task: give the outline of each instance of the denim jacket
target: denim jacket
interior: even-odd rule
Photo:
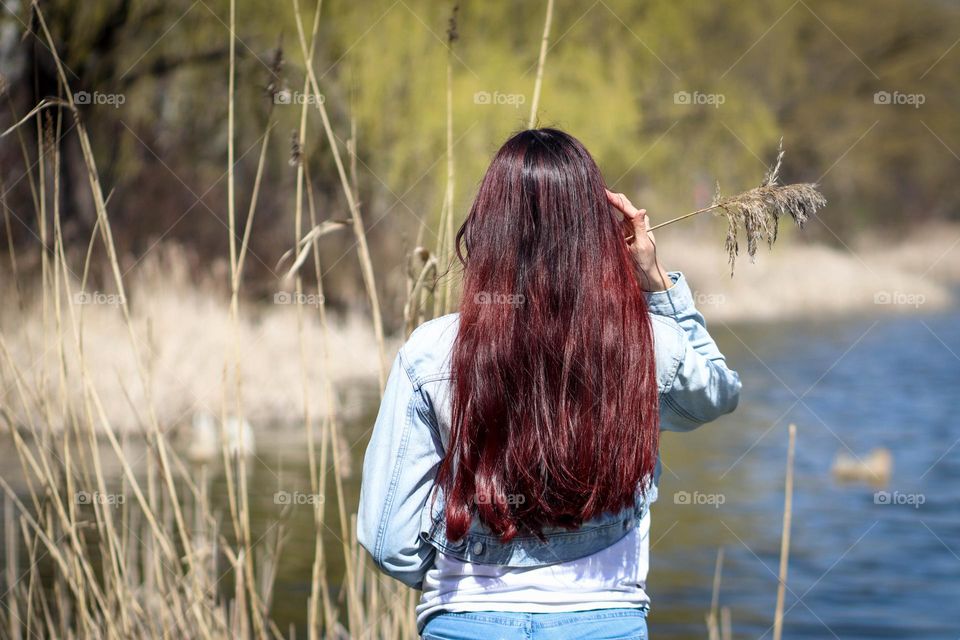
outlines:
[[[660,469],[659,460],[652,485],[642,495],[638,488],[636,503],[618,513],[606,513],[583,524],[579,529],[545,528],[543,538],[519,536],[504,544],[476,519],[464,538],[454,543],[446,539],[442,496],[432,499],[437,471],[446,449],[450,431],[450,356],[458,325],[457,313],[426,322],[414,332],[395,358],[364,460],[358,520],[358,538],[381,571],[418,589],[438,550],[468,562],[523,567],[546,565],[587,556],[618,541],[638,522],[655,498]],[[646,294],[653,329],[661,430],[688,431],[736,409],[741,385],[737,373],[727,368],[724,357],[710,336],[682,273],[670,273],[674,284],[669,290]]]

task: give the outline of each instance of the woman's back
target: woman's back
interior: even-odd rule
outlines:
[[[562,132],[540,130],[518,134],[497,154],[457,240],[466,249],[464,291],[460,312],[422,324],[401,349],[394,364],[365,459],[357,537],[387,574],[425,591],[420,610],[421,626],[441,612],[494,611],[527,614],[605,609],[607,613],[644,610],[650,507],[657,493],[660,429],[687,431],[735,409],[741,385],[710,336],[683,275],[662,270],[644,216],[622,197],[609,196],[636,232],[629,235],[611,211],[599,172],[582,146]]]
[[[625,533],[622,526],[634,524],[633,515],[625,510],[606,514],[578,528],[578,536],[564,536],[565,529],[556,527],[548,545],[532,534],[517,536],[507,544],[500,541],[475,518],[467,535],[454,542],[446,539],[442,496],[430,499],[435,486],[431,481],[449,445],[451,412],[450,356],[459,328],[459,315],[453,314],[427,322],[416,330],[397,355],[365,459],[359,520],[360,540],[379,564],[408,584],[419,585],[426,569],[416,559],[426,555],[432,556],[432,545],[465,561],[486,561],[518,566],[528,566],[582,556],[615,541]],[[724,358],[707,332],[703,318],[695,308],[689,287],[681,274],[674,274],[676,284],[668,291],[647,294],[653,330],[661,429],[686,432],[735,409],[740,387],[738,375],[726,367]],[[656,496],[638,494],[638,514]],[[526,495],[507,496],[508,507],[526,500]],[[408,487],[413,493],[398,493]],[[656,481],[649,490],[656,492]],[[391,514],[390,508],[402,510]]]

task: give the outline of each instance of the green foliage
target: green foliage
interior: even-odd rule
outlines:
[[[668,217],[706,204],[718,178],[726,194],[756,186],[781,137],[787,150],[784,181],[820,181],[833,206],[824,213],[832,231],[845,238],[868,225],[895,228],[908,220],[955,216],[960,200],[955,184],[960,124],[954,114],[959,48],[954,48],[960,10],[947,3],[776,1],[763,3],[687,0],[576,2],[560,0],[556,6],[541,100],[540,123],[565,128],[585,141],[613,187],[633,193],[657,216]],[[437,226],[445,182],[447,64],[452,67],[456,186],[455,219],[461,219],[491,155],[508,134],[527,125],[546,3],[528,2],[463,2],[458,15],[459,38],[448,51],[446,30],[453,3],[430,0],[328,0],[324,3],[315,68],[339,139],[344,147],[354,119],[358,133],[360,193],[376,256],[397,265],[400,236],[409,246],[421,225]],[[135,247],[160,234],[201,245],[222,233],[209,211],[223,215],[227,89],[228,0],[176,6],[155,0],[52,0],[44,7],[78,89],[123,92],[128,100],[120,109],[95,105],[86,110],[97,155],[106,170],[121,233]],[[268,261],[289,247],[293,173],[288,164],[291,134],[299,125],[299,106],[272,103],[264,88],[271,83],[297,93],[303,89],[304,67],[290,1],[254,0],[238,3],[238,146],[241,204],[256,162],[256,144],[269,120],[275,124],[263,192],[270,212],[257,222],[269,228],[255,237],[254,251]],[[324,217],[343,218],[346,212],[316,111],[311,109],[306,153]],[[50,74],[42,47],[29,40],[3,56],[27,58],[20,76],[7,78],[16,109],[22,114],[56,84],[34,82],[35,71]],[[924,96],[922,106],[875,103],[877,91]],[[204,205],[171,227],[198,195],[209,191]],[[158,212],[149,220],[125,212],[142,209],[144,195]],[[270,66],[278,43],[285,61],[277,76]],[[301,10],[309,27],[316,3],[303,0]],[[679,95],[699,96],[705,104],[683,104]],[[23,27],[7,12],[4,27]]]

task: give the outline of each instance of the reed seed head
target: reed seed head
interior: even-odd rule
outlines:
[[[826,205],[826,198],[818,191],[818,185],[810,183],[783,185],[778,184],[784,153],[781,140],[775,164],[769,168],[760,186],[734,196],[722,197],[717,183],[713,204],[717,207],[719,214],[726,217],[728,224],[725,246],[729,261],[732,277],[736,259],[739,254],[739,232],[742,227],[747,243],[747,253],[753,261],[760,242],[766,240],[768,247],[772,247],[777,238],[779,218],[789,216],[800,228],[819,209]]]
[[[290,167],[298,167],[302,161],[302,150],[299,137],[299,131],[295,129],[291,131],[291,148],[289,160]]]
[[[278,94],[287,89],[286,83],[282,73],[285,62],[283,47],[279,44],[273,51],[269,67],[269,76],[264,89],[271,102],[276,103]]]
[[[459,2],[453,6],[448,23],[447,36],[448,46],[450,46],[459,39],[457,16],[459,9]]]

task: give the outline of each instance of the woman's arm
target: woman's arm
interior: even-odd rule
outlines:
[[[415,388],[401,348],[392,368],[364,460],[357,530],[359,542],[371,555],[376,565],[390,576],[414,588],[420,588],[425,572],[433,563],[434,548],[420,537],[422,512],[429,498],[443,453],[433,415],[419,389]]]
[[[702,314],[696,309],[691,291],[683,275],[677,271],[669,274],[672,285],[668,290],[647,293],[649,313],[668,318],[676,323],[684,333],[683,352],[674,379],[669,382],[662,395],[661,429],[677,431],[688,431],[734,410],[738,404],[741,384],[738,374],[726,366],[725,358],[708,332]]]
[[[703,316],[695,307],[692,294],[682,273],[667,273],[658,258],[654,235],[650,230],[650,221],[645,209],[637,209],[625,195],[607,191],[608,202],[622,213],[631,232],[625,239],[632,251],[641,275],[642,285],[647,292],[647,302],[650,313],[671,319],[677,323],[685,336],[682,347],[683,353],[674,378],[668,384],[662,396],[661,427],[666,430],[687,431],[695,428],[735,409],[738,403],[741,384],[737,373],[727,368],[724,357],[708,332]]]

